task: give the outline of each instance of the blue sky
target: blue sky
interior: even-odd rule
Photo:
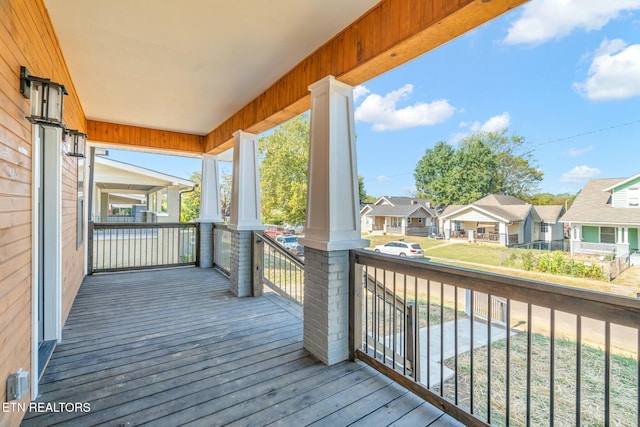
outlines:
[[[545,177],[539,190],[554,193],[576,193],[588,179],[632,176],[640,171],[640,0],[534,0],[529,3],[413,61],[355,88],[356,124],[359,174],[364,176],[366,191],[372,195],[408,195],[415,191],[413,172],[419,159],[440,140],[454,145],[472,131],[508,128],[508,133],[525,136]],[[200,169],[200,162],[196,159],[155,156],[151,162],[145,154],[110,151],[111,158],[149,167],[182,177]]]

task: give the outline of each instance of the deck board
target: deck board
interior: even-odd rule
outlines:
[[[59,343],[41,380],[39,402],[86,402],[91,404],[91,412],[27,413],[23,426],[150,425],[236,425],[319,425],[336,426],[354,423],[364,425],[457,425],[449,417],[363,363],[344,362],[330,367],[323,365],[303,348],[302,307],[266,290],[261,298],[235,298],[229,291],[229,280],[214,269],[182,268],[163,270],[95,275],[85,278],[63,331],[63,341]]]

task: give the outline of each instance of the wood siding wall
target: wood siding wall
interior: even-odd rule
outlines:
[[[20,66],[25,65],[33,75],[50,78],[65,85],[70,94],[65,98],[64,122],[68,127],[86,131],[85,116],[77,96],[50,20],[42,0],[0,0],[0,401],[6,401],[6,377],[20,368],[31,371],[31,344],[32,312],[31,307],[32,231],[32,126],[24,117],[29,114],[29,101],[19,93],[19,80]],[[83,276],[84,247],[76,248],[76,238],[77,160],[63,155],[62,175],[62,252],[63,320],[65,320]],[[0,427],[18,425],[22,417],[21,413],[0,413]],[[26,396],[22,401],[27,403],[32,396]]]
[[[190,134],[152,129],[128,125],[88,120],[87,125],[88,138],[92,141],[100,142],[112,145],[122,145],[139,150],[149,149],[155,152],[161,151],[169,153],[173,152],[203,154],[203,149],[204,137],[199,135]]]
[[[524,3],[528,0],[421,0],[383,0],[371,10],[301,62],[263,93],[207,135],[205,142],[205,151],[216,154],[232,147],[232,133],[238,130],[254,133],[263,132],[309,109],[310,105],[309,85],[329,75],[333,75],[341,81],[355,86],[386,72],[446,43],[466,32]]]

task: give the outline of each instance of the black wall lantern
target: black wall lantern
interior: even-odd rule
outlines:
[[[64,86],[61,84],[53,82],[49,79],[31,76],[26,67],[21,66],[20,73],[20,92],[26,98],[31,100],[31,115],[26,117],[30,122],[47,126],[64,127],[63,122],[63,96],[68,94]]]
[[[86,141],[87,135],[77,130],[69,129],[65,131],[65,139],[68,144],[68,148],[67,155],[77,157],[85,158],[85,151]]]

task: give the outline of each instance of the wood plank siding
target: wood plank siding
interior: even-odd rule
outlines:
[[[150,149],[156,152],[165,152],[169,153],[174,152],[203,154],[203,147],[204,137],[199,135],[159,130],[121,124],[117,124],[92,120],[87,120],[87,125],[88,139],[114,145],[125,145],[138,150]]]
[[[325,366],[303,349],[302,309],[272,292],[256,298],[235,298],[229,290],[229,280],[214,269],[182,268],[180,269],[89,276],[85,279],[63,332],[63,342],[57,347],[41,382],[39,402],[80,402],[90,404],[90,412],[60,413],[30,413],[25,418],[22,426],[63,425],[76,426],[99,425],[268,425],[298,426],[387,425],[460,425],[449,417],[363,363],[344,362],[333,366]]]
[[[51,23],[42,0],[0,0],[0,294],[0,385],[0,401],[6,401],[5,381],[8,375],[20,368],[31,371],[32,275],[31,271],[32,229],[32,124],[24,118],[29,112],[29,100],[23,98],[19,91],[20,65],[26,66],[32,74],[64,84],[70,94],[64,99],[64,122],[70,128],[86,130],[85,117]],[[76,248],[76,239],[77,159],[62,155],[62,274],[63,316],[66,317],[83,277],[83,247]],[[18,425],[22,415],[18,413],[0,413],[0,426]],[[21,402],[28,402],[31,396],[26,396]]]
[[[352,85],[360,84],[411,60],[524,3],[529,0],[384,0],[301,62],[259,96],[208,134],[205,141],[205,151],[216,154],[232,147],[232,133],[239,129],[253,133],[260,133],[310,109],[309,85],[329,75],[333,75],[339,80]]]

